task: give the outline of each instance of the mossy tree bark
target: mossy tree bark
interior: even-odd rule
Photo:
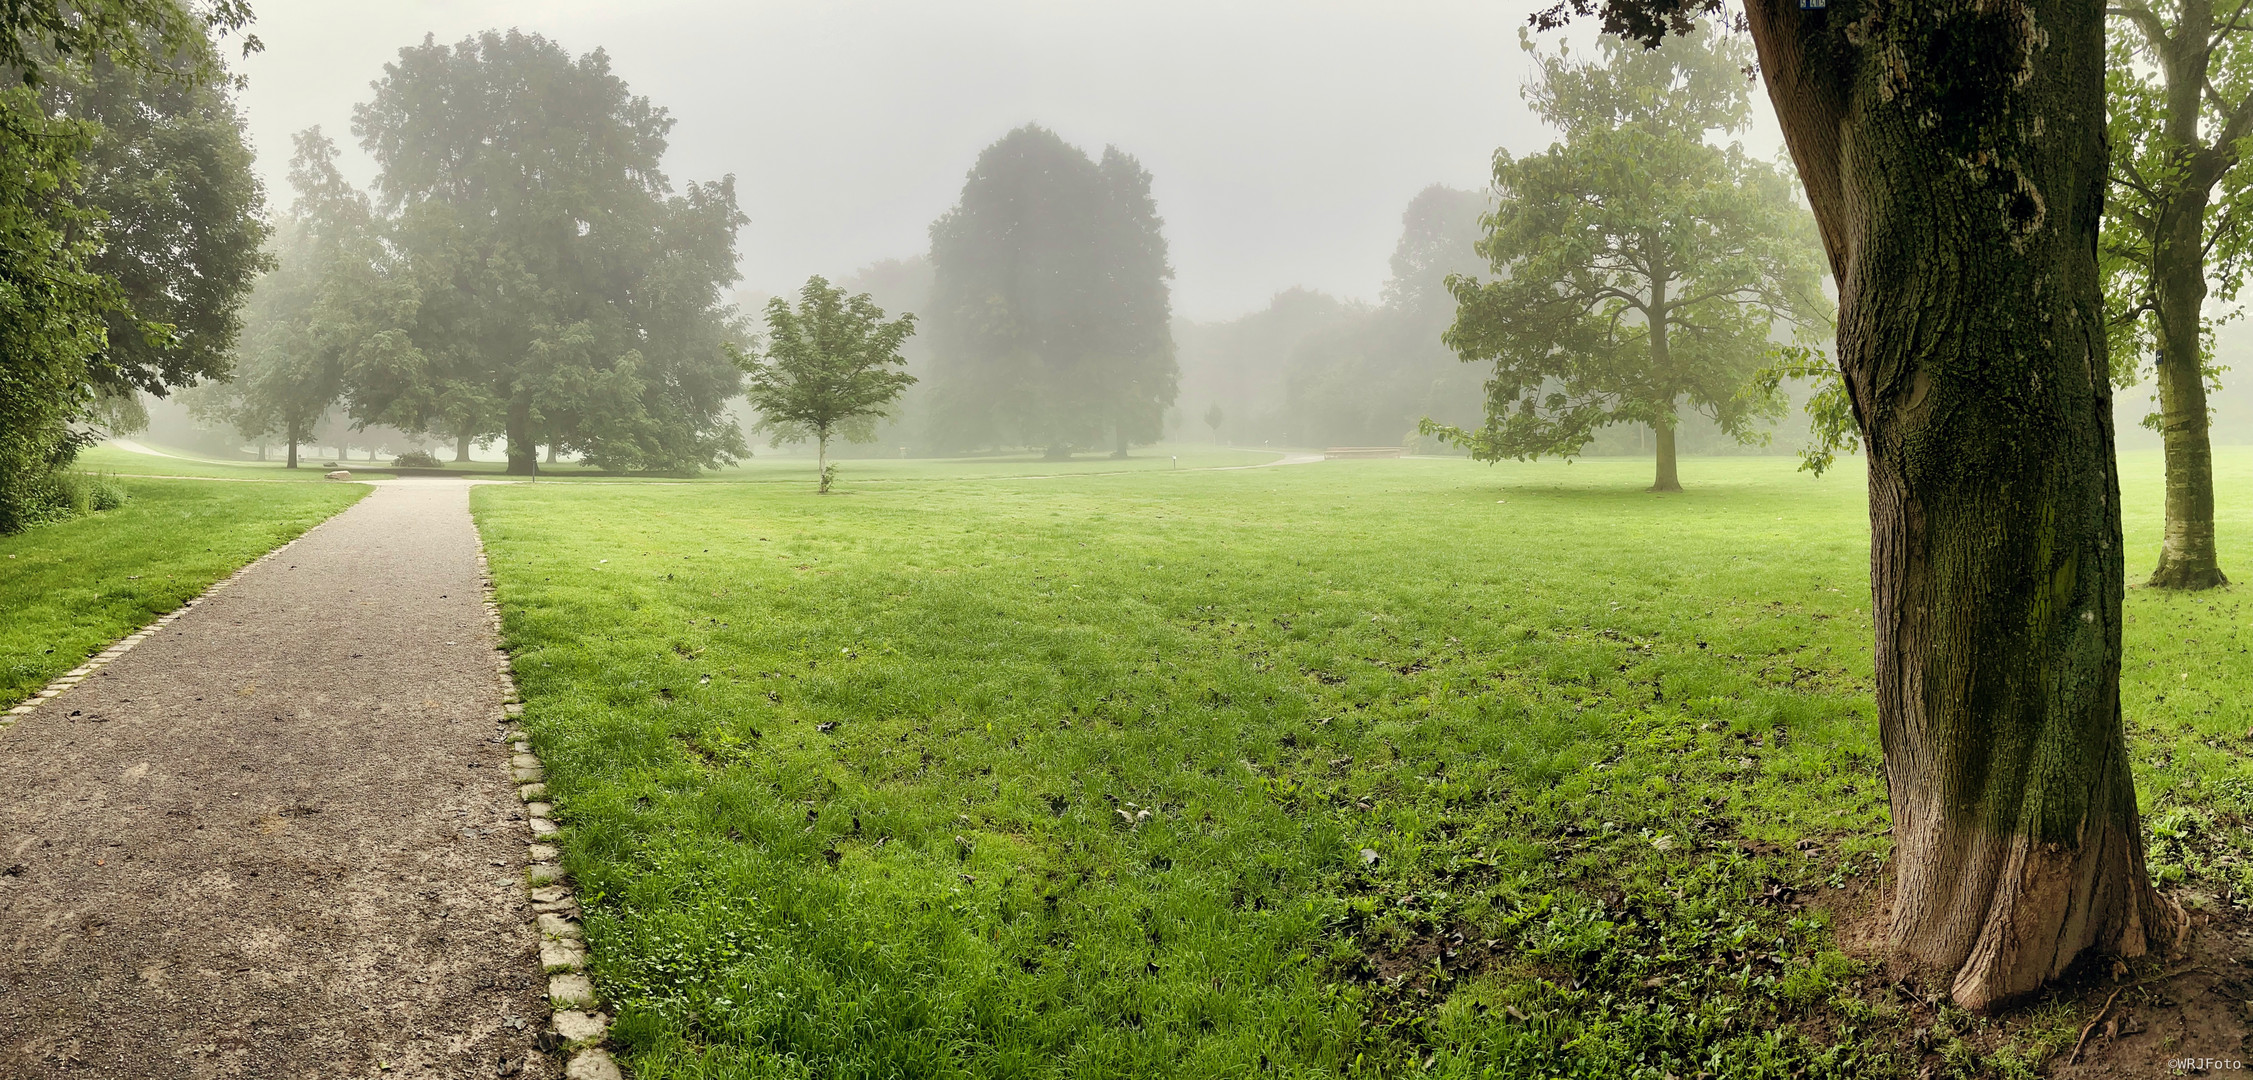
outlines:
[[[2106,178],[2103,5],[2092,0],[1834,2],[1827,12],[1802,12],[1793,0],[1751,0],[1747,11],[1767,85],[1823,233],[1841,293],[1838,358],[1868,448],[1877,697],[1895,840],[1896,893],[1889,938],[1897,955],[1952,975],[1955,1000],[1985,1011],[2034,990],[2093,950],[2140,956],[2162,940],[2174,916],[2148,883],[2118,695],[2123,567],[2104,317],[2094,252]]]

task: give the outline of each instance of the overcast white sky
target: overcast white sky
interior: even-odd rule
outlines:
[[[750,224],[739,237],[745,289],[782,292],[816,271],[835,278],[871,261],[925,251],[927,224],[952,204],[977,151],[1014,126],[1035,120],[1096,154],[1108,142],[1136,155],[1152,172],[1177,271],[1175,309],[1195,319],[1233,318],[1293,284],[1366,299],[1377,295],[1406,201],[1428,183],[1482,187],[1496,146],[1522,151],[1550,141],[1518,99],[1527,64],[1516,34],[1534,0],[1143,0],[1097,3],[1056,0],[643,0],[388,0],[256,0],[256,29],[268,48],[240,65],[251,81],[242,99],[272,198],[282,203],[290,133],[318,123],[350,151],[353,175],[364,181],[371,171],[349,136],[350,110],[400,47],[431,33],[448,42],[489,27],[539,31],[576,53],[606,48],[618,75],[676,116],[667,169],[676,182],[734,173]]]

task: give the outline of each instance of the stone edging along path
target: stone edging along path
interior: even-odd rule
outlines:
[[[556,840],[560,831],[547,798],[544,769],[520,725],[523,708],[514,680],[511,659],[500,643],[502,621],[482,540],[478,537],[477,568],[484,612],[492,635],[494,668],[503,686],[503,704],[494,718],[511,750],[511,777],[526,811],[530,832],[525,880],[533,910],[541,971],[548,979],[551,1026],[540,1045],[568,1056],[564,1074],[567,1080],[622,1080],[621,1070],[605,1047],[610,1018],[598,1010],[598,999],[586,968],[587,953],[576,899],[560,865]],[[279,557],[329,522],[323,521],[265,554],[54,680],[26,700],[0,713],[0,731],[53,698],[60,697],[130,650],[265,563]]]
[[[553,843],[559,833],[547,795],[544,768],[519,723],[524,709],[514,681],[511,658],[501,643],[502,619],[481,537],[478,556],[479,577],[495,645],[495,668],[506,688],[501,726],[512,751],[512,776],[526,809],[532,840],[528,848],[529,865],[526,877],[535,914],[541,968],[548,976],[553,1036],[570,1055],[565,1080],[621,1080],[621,1071],[604,1046],[610,1018],[596,1010],[598,1000],[586,969],[586,953],[577,900],[559,865],[560,852]]]

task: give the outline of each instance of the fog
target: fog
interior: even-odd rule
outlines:
[[[1549,142],[1517,98],[1528,65],[1516,42],[1527,6],[1488,0],[1165,2],[1124,5],[987,0],[784,3],[411,2],[343,5],[321,0],[261,0],[256,30],[268,48],[239,65],[250,81],[242,99],[270,192],[283,193],[290,134],[317,123],[346,148],[346,175],[364,183],[374,171],[350,139],[350,111],[398,48],[433,33],[443,43],[492,27],[540,32],[575,52],[606,49],[619,76],[678,119],[666,164],[675,180],[735,174],[750,223],[739,238],[746,290],[786,292],[812,272],[838,277],[872,262],[924,252],[928,225],[953,203],[976,153],[1014,126],[1037,121],[1082,146],[1119,145],[1151,170],[1175,265],[1175,312],[1197,321],[1237,318],[1293,285],[1373,300],[1386,276],[1405,204],[1428,184],[1482,187],[1496,146],[1522,150]]]
[[[1518,40],[1531,5],[1472,0],[1097,4],[991,0],[860,0],[822,4],[486,0],[347,5],[301,0],[264,0],[256,9],[265,51],[237,63],[247,82],[239,97],[273,207],[282,206],[291,133],[318,124],[344,148],[344,174],[365,186],[375,169],[351,134],[351,113],[402,46],[512,27],[543,34],[575,53],[604,49],[617,75],[676,119],[664,165],[676,183],[734,175],[749,224],[738,234],[739,300],[748,309],[818,273],[871,289],[897,311],[923,299],[884,268],[925,256],[931,222],[953,205],[978,152],[1015,126],[1037,122],[1091,152],[1115,144],[1149,169],[1174,271],[1172,302],[1184,367],[1180,400],[1166,427],[1173,438],[1213,437],[1194,419],[1216,404],[1233,416],[1222,438],[1291,443],[1291,420],[1259,396],[1285,393],[1285,347],[1267,362],[1279,372],[1255,393],[1209,385],[1249,361],[1240,337],[1292,304],[1381,305],[1410,200],[1433,185],[1482,190],[1495,148],[1524,154],[1553,139],[1519,99],[1531,65]],[[1475,377],[1442,402],[1416,399],[1362,421],[1360,439],[1390,440],[1420,412],[1475,413]],[[2228,386],[2214,397],[2216,444],[2253,443],[2253,395]],[[2123,450],[2156,449],[2157,437],[2137,423],[2151,408],[2144,386],[2120,391],[2117,416]],[[2218,362],[2242,369],[2253,363],[2253,330],[2229,323],[2217,341]],[[1760,95],[1743,141],[1755,154],[1777,153],[1774,124]],[[891,453],[921,422],[913,394],[877,443]],[[1642,433],[1623,429],[1601,437],[1591,453],[1641,453]],[[1691,452],[1742,452],[1693,420],[1686,432]],[[1796,449],[1803,424],[1794,412],[1766,452]],[[921,372],[923,342],[910,351]]]

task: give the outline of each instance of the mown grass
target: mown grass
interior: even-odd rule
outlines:
[[[201,593],[206,587],[354,502],[369,490],[362,484],[295,485],[122,478],[130,500],[120,508],[0,538],[0,702],[13,705],[111,643]]]
[[[282,461],[220,461],[195,457],[184,452],[179,456],[137,452],[108,443],[84,449],[75,460],[74,466],[100,474],[151,477],[187,477],[238,480],[321,482],[326,471],[320,467],[320,459],[305,459],[297,470],[288,469]],[[344,467],[360,473],[379,467],[380,463],[355,462]],[[386,469],[377,474],[386,478],[390,474]]]
[[[1645,462],[1486,466],[1420,459],[1186,474],[872,485],[829,499],[782,487],[484,487],[473,495],[499,583],[508,639],[585,902],[596,975],[640,1077],[785,1076],[1896,1076],[1923,1066],[1904,1046],[1919,1022],[1942,1074],[2028,1075],[2072,1020],[2053,1008],[2002,1046],[1984,1022],[1895,1000],[1837,947],[1825,905],[1879,874],[1889,850],[1869,688],[1867,525],[1856,474],[1813,482],[1776,458],[1692,462],[1687,496],[1648,496]],[[2186,600],[2135,593],[2129,677],[2146,804],[2185,838],[2154,857],[2218,903],[2232,902],[2246,663],[2233,595]],[[2125,466],[2137,559],[2156,537],[2156,460]],[[2246,551],[2253,521],[2231,500],[2224,543]],[[2225,492],[2253,472],[2253,456],[2224,456]]]

